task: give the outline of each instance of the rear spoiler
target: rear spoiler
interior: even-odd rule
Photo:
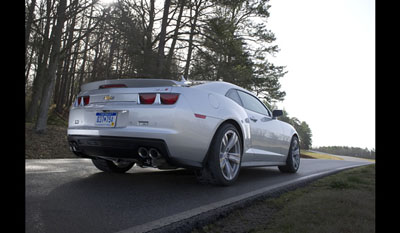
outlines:
[[[100,88],[100,86],[122,84],[129,88],[130,87],[142,88],[149,87],[154,87],[175,86],[188,86],[188,82],[186,80],[178,81],[167,79],[116,79],[114,80],[105,80],[92,82],[85,84],[84,83],[81,87],[81,91],[95,90]]]

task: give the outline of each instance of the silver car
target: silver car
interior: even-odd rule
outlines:
[[[275,118],[283,114],[281,110],[270,111],[258,98],[248,91],[230,83],[219,81],[194,85],[188,82],[160,79],[123,79],[121,80],[108,80],[93,82],[82,85],[81,90],[69,113],[68,139],[71,151],[79,157],[91,158],[95,166],[101,171],[123,173],[135,166],[165,169],[185,168],[193,169],[199,182],[223,185],[230,185],[237,179],[241,167],[278,166],[280,171],[293,173],[298,170],[300,163],[300,151],[298,134],[292,126]]]

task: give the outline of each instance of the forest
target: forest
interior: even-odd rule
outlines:
[[[271,60],[279,51],[274,33],[268,28],[268,23],[270,5],[268,0],[241,0],[235,1],[215,0],[116,0],[110,4],[97,0],[25,0],[25,100],[26,122],[35,122],[35,131],[40,134],[46,130],[49,111],[67,120],[69,109],[76,97],[82,84],[94,81],[108,79],[143,78],[179,79],[182,75],[188,80],[221,80],[233,83],[252,91],[265,101],[269,102],[282,101],[286,93],[280,89],[279,79],[287,73],[286,67],[273,64]]]
[[[279,117],[279,120],[283,121],[290,124],[294,127],[298,134],[300,141],[300,148],[305,150],[309,150],[311,148],[312,144],[312,133],[311,129],[308,124],[304,121],[300,121],[297,117],[289,117],[288,111],[284,110],[283,111],[283,116]],[[274,106],[272,106],[272,109],[274,109]]]

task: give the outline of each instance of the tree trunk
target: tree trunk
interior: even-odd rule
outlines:
[[[71,77],[70,81],[67,87],[69,88],[68,97],[67,101],[66,106],[70,106],[72,103],[74,96],[74,85],[76,78],[77,63],[79,59],[79,55],[78,54],[80,47],[80,41],[81,43],[80,39],[75,46],[74,49],[74,53],[73,57],[72,62],[70,73]],[[81,26],[79,30],[78,37],[79,38],[81,37],[83,26],[84,21],[84,17],[82,17]]]
[[[27,60],[28,46],[30,34],[31,28],[33,21],[33,17],[34,9],[36,4],[36,0],[32,0],[32,1],[29,7],[28,17],[25,29],[25,66],[27,62]],[[27,81],[27,78],[25,78],[25,85]],[[26,67],[26,69],[29,69],[31,67]]]
[[[99,25],[99,30],[97,34],[97,41],[95,42],[96,46],[95,51],[95,56],[93,62],[90,80],[92,83],[92,81],[96,81],[100,76],[101,78],[101,65],[103,53],[103,48],[102,50],[103,45],[102,42],[105,32],[105,28],[104,21],[101,21]],[[99,19],[97,20],[101,20],[103,19]]]
[[[191,59],[193,47],[193,41],[194,31],[196,27],[197,21],[198,16],[200,12],[199,11],[200,7],[202,3],[202,0],[199,0],[198,4],[196,5],[194,19],[193,18],[193,23],[191,24],[191,28],[190,32],[188,50],[186,62],[184,73],[184,76],[187,80],[189,71]]]
[[[70,61],[70,56],[64,54],[60,54],[58,65],[58,68],[55,70],[58,71],[56,75],[55,92],[53,99],[54,104],[56,104],[56,111],[60,110],[58,109],[60,105],[60,101],[63,97],[64,93],[65,83],[67,78],[67,74]],[[66,40],[64,38],[62,48],[65,48],[66,44]]]
[[[47,126],[48,113],[50,105],[51,98],[54,90],[55,81],[56,77],[56,71],[59,59],[60,53],[59,55],[61,45],[61,41],[62,31],[64,26],[66,9],[66,4],[67,0],[60,0],[57,9],[57,23],[54,29],[54,36],[52,42],[53,42],[48,71],[48,78],[45,86],[44,87],[43,93],[39,110],[39,114],[38,119],[35,126],[35,132],[40,133],[45,133]]]
[[[159,40],[158,52],[157,63],[157,74],[160,76],[157,78],[163,78],[162,76],[162,72],[164,68],[164,63],[165,57],[164,51],[165,45],[166,29],[168,25],[168,21],[169,9],[171,1],[172,0],[165,0],[164,4],[164,8],[162,22],[160,35]]]
[[[181,22],[182,15],[184,10],[185,2],[185,0],[179,0],[180,7],[175,30],[174,31],[173,39],[171,45],[169,52],[167,56],[167,59],[165,67],[165,71],[164,73],[168,75],[166,76],[170,76],[170,71],[172,62],[172,58],[174,53],[176,43],[178,36],[179,29]]]
[[[46,23],[44,36],[43,41],[43,45],[40,49],[38,53],[38,67],[37,71],[36,76],[33,82],[31,100],[26,117],[26,122],[33,122],[36,118],[40,100],[41,99],[43,86],[45,82],[45,75],[47,71],[47,64],[50,51],[50,39],[48,39],[53,37],[54,32],[53,30],[49,38],[50,28],[52,19],[51,18],[52,4],[51,0],[46,1]]]
[[[76,21],[76,13],[72,18],[72,23],[66,22],[70,25],[67,28],[69,34],[68,34],[66,43],[63,50],[65,50],[64,55],[65,53],[65,59],[64,64],[63,71],[61,75],[62,79],[56,81],[58,81],[60,85],[57,89],[57,85],[56,84],[56,88],[58,95],[54,96],[59,98],[55,98],[56,106],[56,110],[58,113],[62,113],[63,109],[63,105],[65,104],[69,89],[68,88],[68,84],[71,78],[69,73],[71,61],[72,44],[73,40],[74,32]],[[77,9],[77,5],[72,6],[70,5],[72,11],[75,11]],[[77,4],[76,0],[73,4]]]
[[[113,61],[114,53],[115,50],[117,45],[116,34],[115,30],[114,29],[111,38],[111,42],[109,54],[106,64],[106,79],[112,79],[111,74],[112,65]]]
[[[30,70],[33,60],[33,56],[35,53],[35,49],[32,45],[32,50],[29,56],[29,60],[26,65],[27,69],[26,67],[25,76],[25,87],[27,87],[29,75],[30,74]]]
[[[143,38],[144,43],[143,50],[143,55],[141,60],[142,62],[139,72],[139,74],[144,76],[148,76],[153,73],[156,67],[154,67],[155,61],[154,63],[153,49],[152,51],[153,43],[153,31],[155,16],[155,0],[150,0],[150,7],[149,12],[148,25],[145,29],[145,38]],[[123,57],[124,53],[122,53]],[[143,21],[145,21],[144,18]]]
[[[87,34],[85,40],[84,52],[82,60],[82,64],[80,68],[79,76],[78,87],[80,88],[81,84],[82,85],[84,77],[86,64],[87,60],[88,50],[87,52],[89,44],[90,34]],[[88,26],[87,25],[87,29],[89,29],[91,24],[93,13],[93,11],[94,5],[92,5],[90,10]],[[79,91],[78,89],[77,91]]]

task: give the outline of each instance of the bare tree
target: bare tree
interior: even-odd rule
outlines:
[[[39,105],[42,95],[43,86],[45,82],[45,75],[47,71],[47,67],[50,50],[51,46],[50,42],[50,38],[55,34],[53,29],[51,35],[49,35],[50,31],[50,27],[53,23],[51,12],[53,11],[54,2],[51,0],[46,0],[46,14],[45,18],[41,20],[43,24],[45,24],[44,28],[44,32],[42,35],[42,42],[38,52],[37,67],[36,74],[33,82],[32,89],[31,100],[26,117],[26,121],[30,122],[34,121],[36,118]]]
[[[168,25],[168,21],[169,9],[171,2],[171,0],[165,0],[164,5],[163,15],[161,29],[159,39],[158,49],[157,66],[157,72],[160,77],[158,78],[162,78],[162,72],[164,68],[164,64],[165,56],[164,51],[165,45],[166,39],[165,41],[166,35],[166,30]]]
[[[27,58],[28,44],[31,31],[31,28],[33,23],[34,11],[36,4],[36,0],[32,0],[31,4],[29,5],[28,12],[28,16],[25,29],[25,61],[26,69],[30,70],[30,66],[27,66]],[[26,74],[25,83],[26,84],[28,77]]]
[[[188,50],[187,54],[186,63],[184,71],[184,77],[188,77],[191,60],[192,56],[193,46],[193,39],[197,25],[197,21],[199,16],[201,12],[201,8],[202,2],[204,0],[196,0],[194,4],[194,10],[193,8],[193,4],[190,9],[190,15],[192,19],[193,16],[193,22],[191,19],[190,23],[190,31],[188,45]],[[192,11],[193,13],[195,15],[192,15]]]
[[[178,39],[179,30],[181,25],[182,16],[184,11],[184,8],[186,0],[179,0],[178,2],[179,10],[179,14],[177,19],[176,24],[172,38],[173,38],[167,57],[164,74],[166,77],[171,78],[170,76],[170,72],[172,60],[175,50],[176,43]]]
[[[56,70],[59,60],[60,54],[61,40],[62,32],[66,18],[66,6],[67,0],[60,0],[57,9],[57,24],[53,27],[54,35],[52,39],[52,48],[50,56],[49,66],[47,72],[47,78],[46,83],[44,87],[40,105],[38,118],[35,127],[35,131],[38,133],[42,133],[46,131],[47,125],[48,114],[50,102],[54,89],[55,80],[56,76]]]

